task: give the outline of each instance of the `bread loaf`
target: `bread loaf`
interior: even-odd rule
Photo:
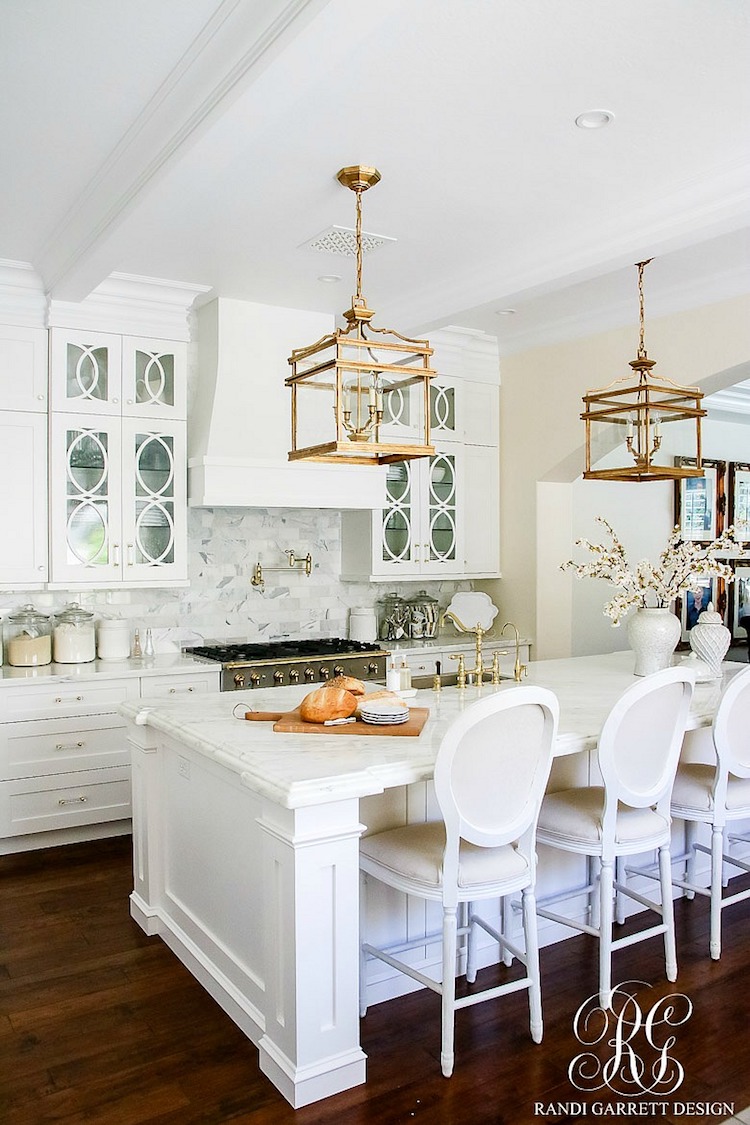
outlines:
[[[360,696],[364,695],[366,690],[364,683],[360,680],[354,677],[345,675],[337,675],[327,686],[345,689],[355,695]]]
[[[300,706],[300,715],[302,720],[307,722],[320,723],[334,719],[349,717],[355,713],[358,701],[356,696],[349,691],[338,687],[334,683],[314,690],[304,697]]]
[[[368,694],[358,700],[359,704],[371,702],[377,700],[388,700],[402,702],[401,697],[395,692],[388,690],[380,690]]]

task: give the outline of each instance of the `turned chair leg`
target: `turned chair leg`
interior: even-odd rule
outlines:
[[[507,895],[501,900],[501,928],[504,939],[510,940],[513,923],[513,913],[511,896]],[[510,950],[507,946],[503,945],[502,950],[502,961],[505,966],[511,966],[513,961],[513,957]]]
[[[600,1004],[603,1009],[610,1009],[612,1000],[612,987],[611,983],[612,967],[613,887],[614,877],[612,861],[602,860],[599,879],[599,994]]]
[[[712,831],[711,846],[711,874],[710,897],[710,957],[715,960],[720,959],[721,951],[721,917],[722,903],[724,834],[721,828],[714,826]]]
[[[685,823],[685,845],[686,859],[684,873],[684,880],[689,883],[694,883],[695,879],[696,853],[695,845],[697,838],[697,825],[690,820]],[[690,889],[683,892],[688,899],[694,899],[696,893]]]
[[[524,936],[527,961],[527,975],[530,981],[529,990],[530,1030],[534,1043],[541,1043],[543,1035],[543,1025],[541,987],[536,908],[536,897],[532,888],[525,888],[522,893],[522,901]]]
[[[444,908],[443,921],[443,964],[442,987],[442,1023],[441,1068],[444,1076],[449,1078],[452,1074],[454,1065],[455,986],[457,935],[457,917],[455,908]]]
[[[662,920],[666,928],[664,932],[665,963],[667,979],[672,982],[677,979],[677,965],[672,886],[671,857],[669,845],[663,845],[659,850],[659,865],[661,896]]]

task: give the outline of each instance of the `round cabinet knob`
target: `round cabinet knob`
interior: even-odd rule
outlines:
[[[322,680],[327,681],[330,677],[330,672],[328,668],[322,665],[319,670],[319,674]]]
[[[273,674],[274,683],[278,685],[283,683],[284,678],[284,674],[282,670],[276,670]]]
[[[289,671],[289,682],[295,684],[299,683],[300,677],[300,673],[298,669],[294,668]]]
[[[234,685],[238,688],[244,688],[245,684],[245,674],[242,672],[236,672],[233,678]]]
[[[312,682],[315,678],[315,673],[313,669],[307,666],[304,671],[305,680],[308,682]]]

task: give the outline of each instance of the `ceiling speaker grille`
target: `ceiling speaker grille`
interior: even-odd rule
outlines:
[[[354,229],[334,225],[302,244],[302,248],[307,248],[324,253],[348,257],[356,257],[356,233]],[[367,254],[379,248],[385,244],[395,242],[395,238],[362,231],[361,235],[363,254]]]

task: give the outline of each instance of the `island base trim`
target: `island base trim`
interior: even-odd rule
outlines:
[[[297,1068],[265,1034],[258,1043],[260,1068],[289,1103],[296,1109],[365,1083],[367,1055],[358,1048],[316,1062],[312,1065]]]
[[[131,916],[149,936],[159,935],[168,947],[229,1017],[256,1047],[265,1031],[265,1020],[262,1014],[226,977],[207,961],[199,947],[170,918],[165,918],[161,911],[150,908],[137,894],[131,894]]]

